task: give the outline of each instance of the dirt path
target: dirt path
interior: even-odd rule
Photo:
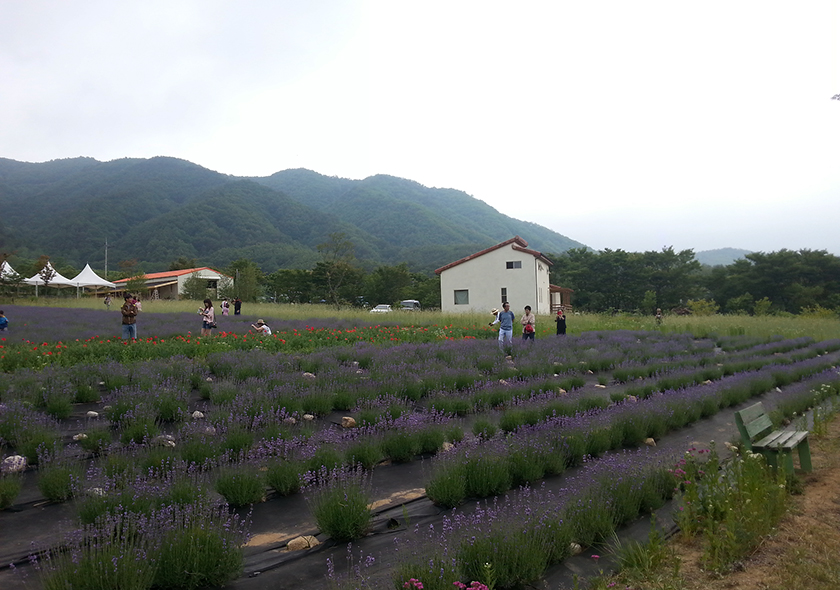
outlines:
[[[802,494],[793,497],[788,514],[781,521],[775,534],[765,540],[751,556],[736,565],[735,571],[722,577],[712,575],[702,570],[699,559],[701,554],[698,543],[688,544],[678,538],[674,541],[682,563],[684,586],[687,590],[719,590],[736,588],[743,590],[824,590],[840,588],[840,561],[837,556],[840,551],[840,415],[829,424],[827,433],[823,436],[812,436],[811,444],[814,473],[803,476],[804,490]]]

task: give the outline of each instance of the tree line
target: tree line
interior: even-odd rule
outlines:
[[[573,301],[576,309],[600,312],[620,311],[654,313],[657,307],[666,310],[755,314],[835,312],[840,311],[840,258],[823,250],[782,250],[769,253],[760,252],[748,254],[729,265],[710,267],[696,261],[693,250],[676,251],[670,246],[661,250],[638,253],[607,249],[599,252],[583,249],[573,249],[552,257],[551,283],[575,290]]]

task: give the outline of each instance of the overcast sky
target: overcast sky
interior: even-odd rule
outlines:
[[[104,161],[125,157],[176,156],[226,174],[260,176],[299,166],[324,174],[357,179],[380,173],[411,179],[428,186],[460,189],[511,216],[538,223],[597,249],[658,250],[664,246],[697,251],[725,247],[767,251],[807,248],[840,252],[840,101],[831,98],[840,92],[840,3],[832,1],[561,1],[540,2],[356,0],[143,0],[0,0],[0,157],[35,162],[85,155]]]

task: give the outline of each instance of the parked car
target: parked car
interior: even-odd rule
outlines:
[[[392,311],[391,305],[385,304],[380,304],[370,310],[370,313],[388,313]]]
[[[403,311],[420,311],[421,307],[419,301],[415,300],[404,300],[400,302],[402,312]]]

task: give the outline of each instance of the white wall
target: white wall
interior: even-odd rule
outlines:
[[[514,250],[510,244],[441,272],[441,290],[442,312],[488,312],[493,308],[501,308],[501,287],[507,288],[507,299],[511,304],[511,310],[520,315],[525,305],[530,305],[535,313],[542,314],[550,313],[548,265],[530,254]],[[454,305],[454,290],[468,289],[469,293],[469,305]],[[507,269],[505,264],[510,261],[521,261],[521,269]]]

